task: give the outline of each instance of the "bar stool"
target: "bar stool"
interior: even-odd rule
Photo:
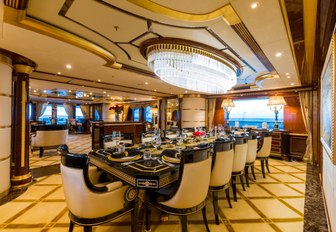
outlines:
[[[213,203],[215,219],[216,224],[219,225],[218,208],[218,192],[225,190],[226,192],[226,197],[229,204],[230,208],[232,208],[229,191],[230,186],[230,182],[233,164],[233,158],[234,154],[233,147],[233,142],[229,140],[225,141],[217,141],[213,143],[213,150],[214,148],[213,159],[212,169],[209,188],[209,192],[212,192],[213,196]]]
[[[234,155],[232,173],[232,178],[231,178],[233,193],[234,197],[234,201],[237,201],[236,184],[236,177],[238,176],[240,177],[240,181],[244,191],[246,191],[245,188],[243,179],[245,163],[246,163],[247,149],[247,141],[246,137],[240,136],[235,137]]]
[[[249,187],[248,172],[248,168],[251,167],[251,170],[254,180],[256,180],[255,172],[254,171],[254,163],[256,158],[258,142],[256,134],[250,134],[247,138],[247,154],[245,168],[245,175],[246,183],[247,187]]]
[[[270,172],[268,164],[268,159],[270,155],[271,150],[272,136],[271,138],[270,134],[265,134],[263,138],[263,140],[262,145],[260,149],[257,153],[257,160],[258,158],[261,162],[261,166],[262,170],[263,178],[266,178],[265,173],[265,164],[266,162],[266,167],[268,171],[269,174]]]

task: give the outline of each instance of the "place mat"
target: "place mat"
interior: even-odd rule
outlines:
[[[171,157],[164,155],[160,158],[163,160],[163,161],[171,163],[179,164],[180,163],[180,159]]]
[[[133,155],[128,156],[128,152],[126,151],[127,152],[119,153],[114,153],[108,156],[108,158],[110,161],[117,162],[125,162],[134,161],[138,160],[142,158],[142,154],[138,154],[131,156]]]

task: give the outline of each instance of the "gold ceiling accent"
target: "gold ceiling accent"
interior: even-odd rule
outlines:
[[[104,59],[106,62],[105,66],[110,67],[117,69],[121,69],[122,65],[116,62],[116,57],[112,53],[101,47],[91,42],[73,34],[65,31],[56,27],[52,26],[37,20],[26,16],[26,10],[16,10],[13,8],[4,5],[4,22],[23,28],[34,31],[41,34],[48,36],[70,44],[83,49]]]
[[[227,4],[211,12],[203,14],[196,14],[190,13],[174,10],[149,0],[127,0],[127,1],[152,12],[160,14],[179,20],[198,22],[212,20],[223,16],[225,20],[229,25],[233,25],[237,23],[242,22],[230,4]]]
[[[260,88],[262,88],[262,82],[266,80],[267,79],[272,79],[279,78],[279,76],[278,75],[274,75],[274,74],[269,73],[267,74],[266,74],[259,76],[255,78],[255,85],[259,87]]]

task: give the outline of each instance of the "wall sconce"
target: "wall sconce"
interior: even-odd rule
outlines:
[[[278,130],[278,117],[279,111],[284,107],[282,106],[287,105],[283,97],[281,96],[270,96],[269,99],[267,106],[271,107],[270,108],[270,110],[274,111],[275,115],[275,119],[274,130]]]
[[[224,110],[226,114],[227,124],[228,127],[229,125],[229,116],[231,111],[233,107],[235,107],[234,103],[232,99],[224,99],[222,102],[221,106]]]

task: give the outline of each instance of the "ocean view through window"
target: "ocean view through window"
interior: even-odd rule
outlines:
[[[262,122],[266,122],[269,129],[273,129],[275,121],[275,116],[274,112],[270,110],[269,106],[267,106],[268,98],[258,99],[238,100],[234,100],[235,107],[233,107],[230,113],[229,122],[230,127],[234,127],[237,121],[239,123],[239,127],[253,127],[262,128]],[[283,109],[279,111],[278,119],[279,129],[284,129],[283,121],[284,111]]]

